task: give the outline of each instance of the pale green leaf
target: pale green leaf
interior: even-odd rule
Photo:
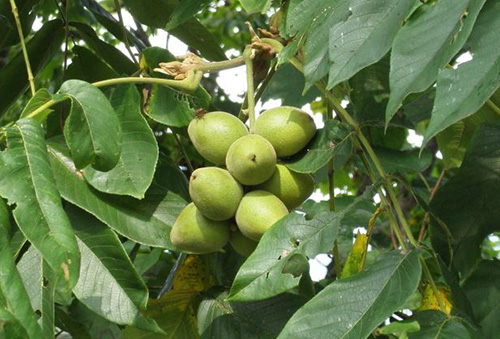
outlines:
[[[116,165],[120,157],[121,145],[121,138],[120,123],[114,110],[107,98],[99,89],[90,84],[80,80],[67,80],[61,87],[58,93],[71,100],[71,110],[64,127],[64,135],[70,149],[72,156],[77,168],[81,169],[91,164],[95,168],[101,170],[110,170]]]
[[[29,101],[21,113],[20,118],[26,117],[32,112],[44,104],[48,102],[52,99],[52,95],[47,89],[43,88],[38,90],[35,94]],[[53,110],[47,109],[35,117],[39,121],[43,121],[46,117]]]
[[[473,30],[467,43],[468,50],[472,54],[473,59],[461,65],[456,69],[444,69],[439,73],[435,103],[430,121],[424,136],[424,144],[438,133],[454,123],[476,112],[500,86],[500,45],[497,40],[500,35],[500,4],[496,1],[488,1],[480,13]],[[500,109],[498,107],[496,112],[500,113]]]
[[[240,2],[245,11],[251,14],[252,13],[260,13],[264,14],[269,8],[271,4],[272,0],[240,0]]]
[[[404,26],[400,29],[395,38],[392,49],[391,58],[390,83],[391,93],[386,110],[386,126],[394,115],[407,95],[413,93],[424,91],[436,80],[439,70],[443,68],[460,49],[468,37],[478,14],[485,0],[441,0],[439,1],[428,1],[415,11]],[[463,16],[467,10],[467,16]]]
[[[9,204],[16,204],[13,214],[17,224],[27,238],[39,251],[58,276],[63,276],[68,290],[75,285],[78,278],[79,264],[79,253],[75,238],[68,219],[63,209],[59,193],[56,187],[48,158],[47,151],[42,128],[39,122],[29,119],[21,119],[7,131],[7,150],[0,154],[0,194],[8,199]]]
[[[86,180],[95,188],[102,192],[123,195],[129,195],[141,199],[152,181],[158,158],[158,148],[154,134],[146,121],[142,115],[140,110],[141,100],[139,93],[134,85],[124,85],[115,89],[110,100],[115,110],[121,125],[122,137],[122,145],[120,158],[116,166],[108,172],[102,172],[90,167],[84,168],[84,175]]]
[[[365,271],[351,277],[333,282],[313,298],[297,312],[293,315],[278,338],[302,338],[359,339],[368,337],[370,333],[394,312],[401,308],[416,289],[420,281],[421,269],[417,251],[411,251],[405,254],[392,252],[383,257]]]
[[[350,5],[351,15],[344,21],[330,27],[329,34],[329,56],[330,64],[328,82],[328,88],[332,88],[339,83],[350,78],[363,68],[378,61],[389,51],[393,40],[403,21],[409,13],[413,0],[353,0]]]

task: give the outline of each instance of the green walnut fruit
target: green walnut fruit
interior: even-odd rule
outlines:
[[[242,137],[235,141],[228,150],[226,160],[226,166],[229,172],[241,183],[245,185],[256,185],[265,181],[271,177],[274,172],[277,159],[275,150],[269,142],[261,136],[253,134]]]
[[[191,121],[188,127],[188,135],[196,150],[206,159],[215,164],[222,165],[224,164],[227,152],[232,143],[241,137],[248,134],[248,128],[237,117],[225,112],[216,111],[216,112],[207,113],[196,117]]]
[[[285,157],[293,155],[303,149],[313,137],[316,131],[316,127],[314,122],[310,115],[298,108],[285,106],[270,109],[262,113],[257,120],[255,126],[256,133],[264,137],[273,145],[278,157]]]
[[[243,197],[236,213],[236,222],[239,229],[243,235],[255,241],[259,241],[262,236],[272,225],[283,217],[288,214],[288,210],[282,201],[274,195],[266,191],[261,190],[257,190],[248,193]]]
[[[207,218],[218,221],[222,220],[226,220],[233,217],[242,198],[244,193],[241,184],[237,182],[227,170],[215,167],[206,167],[197,169],[192,173],[189,184],[189,191],[192,201],[200,212]]]
[[[242,256],[247,257],[254,251],[257,246],[258,242],[252,240],[244,236],[238,229],[235,224],[233,229],[232,230],[229,242],[235,251]]]
[[[213,221],[203,216],[192,202],[183,209],[175,222],[170,234],[170,238],[173,245],[179,249],[186,252],[198,254],[208,253],[217,251],[226,245],[230,236],[229,222],[225,221]]]
[[[314,189],[314,178],[309,174],[293,172],[284,165],[280,164],[277,164],[274,174],[267,181],[256,187],[258,189],[267,191],[278,197],[286,206],[290,210],[299,206],[311,195]]]

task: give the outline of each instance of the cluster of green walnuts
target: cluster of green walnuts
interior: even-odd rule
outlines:
[[[185,207],[178,217],[171,231],[171,241],[179,249],[186,252],[200,254],[218,251],[229,242],[238,253],[244,256],[250,255],[266,230],[309,197],[315,187],[312,175],[293,172],[284,165],[278,162],[278,158],[286,158],[302,150],[314,136],[316,129],[313,119],[305,112],[293,107],[283,106],[270,109],[261,114],[255,124],[255,133],[249,133],[248,128],[236,117],[226,112],[213,112],[199,115],[193,119],[188,127],[188,134],[195,148],[204,158],[220,167],[205,167],[194,170],[189,181],[189,192],[192,202]]]

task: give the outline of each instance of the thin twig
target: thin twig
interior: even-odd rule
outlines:
[[[419,233],[418,240],[419,243],[422,242],[425,236],[429,219],[429,212],[426,212],[424,216],[424,217],[421,228]],[[437,191],[437,190],[441,184],[443,178],[445,173],[445,169],[443,168],[434,187],[432,189],[429,196],[429,202],[432,200]]]
[[[190,172],[189,174],[193,173],[194,171],[194,169],[185,149],[182,144],[177,134],[173,129],[172,132],[172,133],[183,155],[186,162],[188,168]]]
[[[177,259],[174,265],[168,275],[166,280],[159,293],[158,294],[157,299],[159,299],[172,288],[173,284],[174,277],[176,273],[180,266],[187,256],[185,253],[181,253]]]
[[[36,92],[35,84],[34,82],[34,78],[31,67],[26,46],[19,16],[18,9],[16,5],[15,0],[10,0],[10,2],[16,25],[19,37],[26,68],[32,96],[34,96]]]

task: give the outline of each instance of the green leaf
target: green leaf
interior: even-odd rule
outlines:
[[[148,330],[157,331],[157,324],[143,317],[140,312],[146,309],[148,297],[148,289],[135,269],[116,234],[106,226],[90,215],[79,209],[69,206],[67,211],[75,231],[82,256],[80,278],[73,291],[76,297],[91,310],[108,320],[121,325],[133,325]]]
[[[109,195],[99,192],[88,185],[83,178],[81,174],[75,167],[69,155],[69,151],[64,145],[54,140],[49,143],[49,155],[57,187],[63,198],[92,214],[119,233],[139,243],[151,246],[174,249],[169,239],[169,232],[174,223],[176,218],[186,203],[181,197],[170,191],[169,178],[163,178],[164,169],[161,165],[156,172],[157,174],[143,201],[128,197],[122,197]]]
[[[7,239],[10,238],[10,233],[12,229],[12,226],[10,222],[10,213],[7,205],[5,201],[1,197],[0,199],[0,228],[4,228],[3,229],[6,233],[8,237]]]
[[[500,7],[496,1],[489,1],[485,5],[478,17],[477,21],[467,43],[468,50],[473,55],[473,59],[461,65],[456,69],[445,69],[440,72],[437,82],[437,92],[434,107],[430,121],[424,136],[424,144],[438,133],[454,123],[476,112],[500,86],[500,47],[497,41],[500,34]]]
[[[225,300],[228,294],[224,292],[213,298],[207,298],[202,301],[198,308],[197,319],[199,331],[203,339],[216,338],[230,338],[234,339],[255,338],[275,338],[282,329],[287,321],[293,314],[300,307],[306,302],[305,298],[292,294],[283,294],[270,299],[256,302],[242,303],[236,302],[232,303]]]
[[[43,283],[42,276],[42,258],[39,251],[32,246],[30,246],[26,252],[22,256],[17,265],[18,270],[32,306],[34,311],[41,311],[42,307],[42,287]]]
[[[64,31],[62,21],[57,19],[46,23],[42,27],[29,41],[26,45],[31,67],[34,74],[37,74],[54,56],[59,51],[64,38]],[[12,58],[8,64],[0,69],[0,79],[3,79],[0,83],[0,115],[21,95],[28,89],[28,78],[25,63],[22,53],[18,53],[15,57]]]
[[[169,30],[170,33],[185,43],[189,46],[199,50],[204,57],[212,61],[218,61],[227,59],[218,41],[216,39],[204,25],[194,18],[191,18],[174,28]],[[151,27],[164,29],[167,24],[172,13],[179,4],[178,0],[155,0],[149,1],[146,7],[142,0],[124,0],[125,3],[130,13],[141,23]]]
[[[330,119],[326,121],[323,129],[317,131],[315,136],[306,148],[306,149],[291,158],[286,164],[287,167],[294,171],[301,173],[313,173],[328,163],[332,157],[343,156],[350,156],[352,152],[352,145],[349,137],[353,131],[349,126],[335,119]]]
[[[12,127],[7,130],[7,150],[0,154],[0,195],[8,199],[9,204],[16,204],[13,214],[17,224],[27,238],[42,254],[45,259],[59,277],[63,275],[67,290],[75,285],[78,278],[79,264],[79,253],[74,235],[71,226],[63,209],[51,170],[42,128],[38,122],[28,119],[21,119]]]
[[[2,336],[2,326],[5,332],[13,336],[7,336],[4,338],[40,338],[42,334],[41,329],[37,322],[37,318],[31,306],[29,297],[23,285],[20,274],[17,270],[12,256],[8,239],[8,235],[4,228],[0,227],[0,265],[1,269],[0,280],[0,323],[5,321],[1,312],[8,312],[7,324],[12,323],[11,329],[7,329],[5,325],[0,326],[0,336]],[[24,337],[20,335],[16,336],[12,335],[16,332],[19,333],[25,333]],[[8,332],[12,330],[12,333]]]
[[[401,22],[406,18],[411,8],[413,0],[376,0],[355,0],[350,3],[352,14],[345,20],[329,28],[329,58],[330,62],[328,84],[330,89],[341,82],[350,78],[360,70],[378,61],[389,51],[393,40],[401,26]]]
[[[251,301],[265,299],[279,294],[298,286],[301,272],[296,271],[297,258],[305,257],[314,258],[317,254],[330,252],[337,237],[339,227],[342,223],[343,218],[356,209],[359,203],[371,198],[374,193],[374,189],[368,189],[363,196],[359,197],[348,207],[339,212],[328,212],[319,214],[310,220],[305,220],[303,216],[295,213],[291,213],[273,225],[263,236],[256,249],[240,268],[231,288],[229,299],[233,301]],[[290,264],[295,269],[287,272],[287,268],[290,269]],[[308,268],[302,265],[302,269]]]
[[[250,14],[253,13],[259,13],[265,14],[267,10],[268,10],[270,6],[272,1],[270,0],[239,0],[244,10]]]
[[[43,336],[46,338],[53,338],[55,331],[55,319],[54,303],[56,287],[58,277],[45,260],[42,260],[42,267],[41,267],[43,279],[42,284],[38,286],[41,288],[41,293],[42,303],[41,312],[42,314],[41,321]]]
[[[190,103],[191,96],[189,95],[161,85],[153,85],[145,109],[146,114],[154,120],[168,126],[175,127],[186,127],[195,115],[194,109],[191,108],[192,102]]]
[[[201,10],[205,8],[212,1],[208,0],[183,0],[179,4],[174,10],[170,16],[168,23],[165,29],[170,30],[176,27],[185,22],[192,17]]]
[[[72,62],[66,70],[65,79],[79,79],[90,83],[112,78],[116,78],[120,75],[105,63],[91,51],[84,47],[74,46],[71,51],[76,55],[72,58]]]
[[[490,261],[482,260],[473,273],[465,282],[463,286],[465,292],[471,304],[476,318],[482,329],[482,339],[493,339],[497,337],[500,332],[500,324],[497,319],[500,319],[500,261],[496,260]]]
[[[411,251],[405,254],[390,252],[365,271],[351,277],[333,282],[320,292],[298,311],[291,318],[278,338],[350,338],[355,339],[368,337],[372,331],[395,311],[401,308],[416,289],[420,281],[421,269],[417,251]]]
[[[106,97],[99,89],[88,83],[78,80],[69,80],[63,83],[58,93],[62,94],[71,100],[71,110],[64,127],[64,135],[70,149],[74,161],[77,168],[81,169],[90,164],[95,168],[103,171],[112,169],[117,163],[120,157],[121,147],[121,138],[120,123],[116,114],[112,106]]]
[[[105,61],[119,74],[125,74],[130,75],[136,72],[138,68],[132,61],[115,47],[103,41],[95,32],[92,27],[86,24],[78,22],[70,22],[70,26],[76,29],[79,35],[94,52]]]
[[[382,165],[386,172],[391,173],[399,172],[400,173],[409,173],[422,172],[430,166],[432,162],[432,154],[426,149],[422,150],[420,155],[420,149],[415,149],[407,151],[400,151],[382,148],[375,148],[375,151]]]
[[[500,123],[500,116],[492,109],[487,105],[485,105],[473,115],[455,123],[439,133],[436,138],[439,146],[439,149],[443,156],[443,162],[446,168],[460,167],[467,147],[474,133],[481,124],[487,123],[491,124]],[[490,99],[493,104],[500,106],[500,91],[498,91]]]
[[[430,1],[422,5],[414,12],[405,25],[401,28],[396,36],[392,47],[390,81],[391,93],[386,112],[386,126],[408,94],[424,91],[435,81],[439,70],[444,67],[461,48],[469,35],[479,12],[486,0],[441,0],[439,1]],[[462,16],[467,10],[467,17]]]
[[[445,225],[436,222],[431,225],[431,238],[434,248],[448,264],[452,261],[454,266],[460,271],[463,277],[467,276],[480,258],[480,245],[486,236],[496,230],[500,230],[498,222],[500,218],[500,212],[498,208],[500,204],[500,169],[498,165],[500,158],[500,128],[486,125],[479,128],[474,135],[466,152],[462,165],[457,174],[438,190],[430,205],[432,211]],[[453,252],[453,259],[449,253],[449,244]]]
[[[414,333],[409,333],[408,338],[413,339],[473,339],[470,335],[467,329],[460,321],[460,319],[452,317],[448,317],[443,313],[438,311],[430,310],[431,311],[418,312],[415,314],[415,318],[420,325],[421,330]]]
[[[303,96],[302,91],[305,84],[304,76],[296,69],[292,65],[287,63],[280,66],[269,82],[263,93],[261,99],[263,103],[271,99],[282,99],[282,105],[297,107],[301,107],[313,101],[318,97],[320,97],[320,92],[314,87],[310,88]]]
[[[19,42],[19,37],[14,17],[12,14],[12,9],[10,1],[2,1],[0,4],[0,51]],[[32,25],[35,19],[39,4],[39,0],[16,0],[16,5],[23,33],[25,38],[27,37],[31,30]]]
[[[86,180],[95,188],[102,192],[115,194],[128,195],[141,199],[143,198],[145,193],[152,181],[158,158],[158,146],[154,135],[151,129],[141,113],[141,98],[135,86],[131,84],[117,87],[110,98],[111,103],[115,110],[121,126],[122,136],[122,147],[119,161],[115,167],[109,171],[102,172],[90,167],[84,168],[84,175]]]
[[[52,95],[47,89],[43,88],[36,92],[34,96],[32,97],[24,108],[20,115],[20,118],[24,118],[26,117],[35,110],[44,104],[52,100]],[[49,114],[53,111],[50,109],[46,109],[43,113],[36,116],[35,119],[41,122],[43,122],[48,114]]]

